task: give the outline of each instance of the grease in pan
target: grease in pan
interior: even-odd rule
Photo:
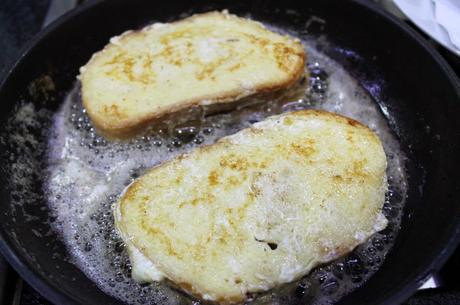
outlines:
[[[405,177],[402,168],[404,160],[399,146],[377,106],[348,73],[339,65],[315,49],[316,40],[292,32],[291,36],[301,37],[309,55],[309,65],[312,77],[310,88],[303,100],[269,100],[264,104],[254,107],[239,109],[227,114],[218,114],[200,118],[199,122],[189,122],[196,130],[194,141],[177,142],[174,129],[166,133],[153,132],[143,137],[139,137],[127,142],[116,142],[106,141],[94,132],[93,126],[81,107],[78,94],[73,90],[62,109],[56,114],[55,129],[58,134],[50,146],[52,153],[50,163],[51,178],[48,185],[49,202],[59,219],[54,224],[62,234],[73,260],[85,274],[95,282],[103,291],[128,303],[133,304],[149,302],[173,304],[180,302],[189,303],[193,301],[179,295],[163,282],[155,282],[150,285],[139,286],[130,278],[129,261],[125,253],[114,251],[113,245],[120,245],[119,237],[114,233],[112,216],[108,209],[115,198],[131,180],[133,174],[143,173],[145,169],[166,161],[180,153],[187,152],[196,147],[198,143],[210,144],[223,136],[228,135],[268,116],[292,109],[315,107],[340,113],[356,119],[372,127],[383,141],[389,162],[388,175],[391,188],[405,195]],[[302,279],[302,283],[316,283],[326,275],[328,280],[320,285],[308,289],[313,302],[332,302],[362,284],[380,265],[392,242],[383,244],[383,248],[374,249],[373,244],[387,238],[389,232],[376,233],[350,256],[316,269],[309,275]],[[295,304],[295,296],[284,287],[297,287],[295,282],[258,297],[255,303],[288,302]],[[339,278],[332,272],[342,264],[352,263],[356,255],[362,258],[360,266],[366,273],[361,273],[358,283],[354,274],[352,282],[349,275]],[[404,202],[404,196],[398,199],[391,197],[392,211],[399,211]],[[398,226],[400,213],[389,214],[393,229]],[[367,262],[367,248],[375,250]],[[336,283],[334,292],[331,291],[330,281]],[[320,90],[316,83],[319,78],[322,85]],[[279,33],[286,29],[275,28]],[[66,145],[54,145],[59,142]]]

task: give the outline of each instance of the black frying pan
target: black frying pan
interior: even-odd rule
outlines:
[[[80,66],[84,64],[94,52],[102,48],[111,36],[153,21],[169,21],[177,18],[183,12],[198,12],[228,8],[232,13],[243,14],[250,12],[255,19],[293,28],[302,28],[310,16],[314,15],[326,20],[325,26],[310,26],[309,31],[312,36],[326,35],[332,46],[324,51],[351,72],[381,106],[409,159],[407,166],[410,186],[401,229],[393,247],[379,271],[361,287],[341,300],[339,304],[394,304],[402,302],[433,272],[441,266],[458,244],[460,234],[460,119],[460,84],[447,64],[417,33],[365,1],[268,1],[161,1],[135,1],[107,0],[87,4],[63,17],[42,32],[31,42],[3,81],[0,88],[0,124],[4,126],[20,100],[34,101],[36,111],[55,111],[74,82]],[[0,250],[21,276],[46,297],[57,304],[119,304],[120,302],[103,293],[68,260],[64,246],[42,221],[49,218],[42,185],[45,175],[39,161],[45,156],[44,145],[18,149],[9,144],[8,134],[3,133],[1,140],[0,209]],[[20,185],[11,180],[11,163],[26,155],[37,161],[26,164],[30,169]],[[41,129],[32,127],[27,132],[44,144],[46,136]],[[21,198],[24,193],[29,200],[21,207],[15,205]],[[299,14],[286,14],[286,8],[296,10]],[[299,304],[308,302],[300,296],[297,300]],[[45,114],[43,124],[50,124]]]

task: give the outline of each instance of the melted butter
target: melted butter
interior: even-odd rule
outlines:
[[[122,252],[116,252],[113,247],[121,242],[113,226],[113,218],[110,207],[134,177],[142,174],[144,170],[190,150],[199,145],[210,144],[223,136],[233,133],[273,114],[294,109],[318,108],[346,115],[366,124],[377,133],[384,144],[389,164],[387,175],[390,179],[390,188],[403,195],[392,204],[396,213],[389,219],[397,228],[406,190],[406,179],[404,169],[404,156],[385,119],[375,103],[351,76],[338,64],[312,47],[313,43],[305,42],[310,63],[318,63],[320,68],[328,73],[326,90],[321,94],[313,92],[309,100],[300,100],[284,105],[274,102],[261,107],[241,109],[228,114],[219,114],[200,118],[195,138],[190,142],[178,142],[173,133],[169,131],[153,133],[126,143],[106,142],[96,134],[81,107],[77,87],[69,95],[62,108],[55,115],[54,136],[50,138],[49,146],[50,154],[49,171],[52,178],[47,183],[48,201],[57,218],[53,226],[61,235],[75,264],[105,292],[130,304],[141,304],[149,301],[158,303],[177,304],[181,302],[176,292],[163,283],[156,282],[146,287],[136,283],[133,278],[143,281],[159,281],[164,275],[149,261],[128,244]],[[335,300],[358,286],[348,278],[338,281],[330,270],[327,276],[335,279],[341,284],[335,294],[329,295],[317,290],[312,302],[318,304]],[[297,268],[295,263],[284,268],[281,277],[290,281]],[[373,257],[382,259],[391,246],[386,244]],[[377,219],[375,230],[379,231],[386,224],[381,214]],[[372,245],[374,240],[384,235],[376,234],[374,238],[362,247],[363,251]],[[130,269],[127,251],[131,251],[134,258]],[[366,277],[370,276],[380,263],[376,263]],[[308,278],[314,281],[317,273],[313,272]],[[292,247],[296,247],[295,242],[286,240]],[[235,269],[239,266],[232,262]]]

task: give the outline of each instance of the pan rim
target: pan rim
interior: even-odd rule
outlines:
[[[3,234],[4,228],[0,226],[0,252],[21,277],[29,284],[47,299],[58,304],[83,304],[83,300],[74,292],[63,290],[52,282],[46,277],[39,273],[27,263],[12,244],[12,243],[5,239]],[[405,283],[401,285],[395,293],[383,300],[377,301],[382,305],[399,304],[405,300],[429,277],[432,272],[439,270],[455,250],[460,243],[460,222],[453,225],[451,233],[445,237],[445,246],[438,251],[431,260],[430,263],[420,266],[412,278],[408,278]],[[460,80],[450,66],[434,47],[433,47],[415,30],[389,13],[386,12],[374,3],[364,0],[352,0],[350,1],[387,20],[413,39],[427,52],[446,75],[450,84],[454,89],[460,100]],[[97,0],[86,2],[78,7],[63,15],[39,32],[23,47],[14,61],[4,70],[0,80],[0,92],[2,91],[11,75],[17,70],[23,60],[45,37],[76,16],[92,8],[111,0]]]
[[[413,272],[416,274],[412,279],[408,279],[405,284],[401,285],[398,291],[380,303],[382,305],[400,304],[407,299],[430,277],[432,273],[437,271],[445,264],[448,259],[460,244],[460,220],[453,227],[450,236],[445,237],[446,241],[443,248],[432,258],[430,263],[424,266],[423,265],[418,268],[418,272]],[[352,0],[356,3],[365,7],[374,13],[378,14],[399,27],[403,31],[414,40],[428,52],[438,65],[448,77],[449,81],[455,90],[460,99],[460,79],[456,74],[452,68],[434,47],[430,45],[426,39],[422,37],[420,33],[391,14],[383,10],[374,3],[363,0]]]
[[[84,304],[83,300],[76,294],[68,291],[64,291],[44,276],[37,272],[26,263],[16,249],[4,237],[3,233],[4,229],[0,225],[0,253],[19,275],[26,282],[48,300],[56,304],[60,304],[79,305]],[[37,33],[22,47],[17,56],[3,72],[3,75],[0,76],[0,92],[2,92],[10,77],[18,68],[23,60],[43,39],[62,25],[83,12],[106,1],[107,0],[95,0],[93,1],[85,2],[78,7],[66,13],[59,17]]]

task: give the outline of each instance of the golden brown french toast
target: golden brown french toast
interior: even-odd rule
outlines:
[[[128,137],[141,130],[160,117],[195,105],[204,106],[235,101],[235,106],[241,98],[260,93],[273,92],[293,85],[304,73],[305,51],[300,41],[289,36],[278,34],[267,29],[261,23],[235,16],[224,11],[198,14],[179,21],[164,24],[156,23],[137,31],[129,31],[113,39],[99,52],[95,53],[88,63],[80,70],[82,100],[89,116],[99,132],[108,137],[119,138]]]
[[[386,158],[380,139],[369,128],[353,120],[328,112],[308,110],[271,117],[237,133],[223,138],[213,145],[202,147],[151,169],[131,184],[122,195],[114,209],[117,228],[128,247],[133,268],[133,279],[145,282],[168,279],[192,295],[224,304],[236,303],[244,300],[247,293],[267,290],[277,285],[298,279],[319,264],[331,261],[347,253],[386,226],[387,221],[381,212],[387,188],[386,173]]]

